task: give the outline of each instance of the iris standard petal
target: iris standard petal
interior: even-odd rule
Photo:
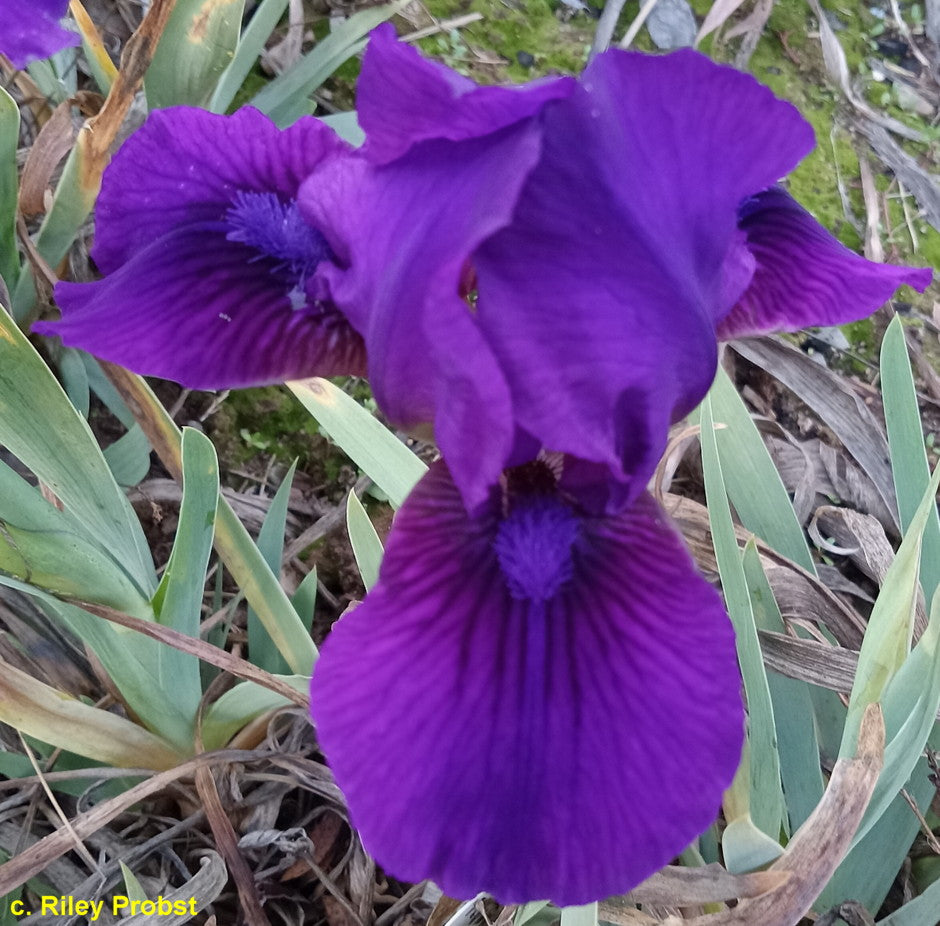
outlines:
[[[8,56],[15,68],[24,68],[31,61],[48,57],[64,48],[78,45],[81,39],[77,33],[65,29],[59,24],[68,13],[68,0],[4,0],[0,5],[0,52]]]
[[[96,236],[92,255],[102,273],[111,273],[158,237],[184,224],[222,220],[238,192],[273,193],[284,200],[295,200],[301,182],[324,160],[350,152],[349,146],[319,120],[305,117],[286,130],[279,130],[264,114],[246,107],[229,116],[216,115],[197,108],[179,107],[152,112],[143,126],[124,143],[105,172],[101,192],[96,204]]]
[[[811,325],[835,325],[857,320],[870,314],[888,300],[899,286],[907,284],[922,292],[931,281],[932,271],[928,268],[913,268],[871,262],[845,247],[824,228],[783,189],[775,187],[748,199],[741,208],[740,227],[746,237],[744,244],[756,263],[756,269],[749,285],[731,311],[718,322],[718,334],[724,339],[757,335],[773,331],[794,330]]]
[[[88,284],[59,283],[54,294],[63,311],[63,321],[33,325],[38,333],[60,335],[67,345],[81,348],[140,373],[173,379],[191,388],[210,389],[275,382],[312,375],[364,373],[365,357],[361,340],[331,304],[318,302],[306,293],[291,292],[290,269],[269,258],[260,258],[254,249],[226,238],[227,224],[188,225],[164,235],[103,280]]]
[[[540,142],[537,127],[524,121],[483,138],[456,143],[429,141],[417,146],[406,157],[380,168],[350,159],[332,161],[314,173],[301,189],[299,204],[309,221],[322,231],[337,260],[322,271],[335,301],[364,337],[369,355],[369,376],[377,400],[388,418],[403,427],[433,420],[439,446],[449,460],[470,508],[480,502],[507,462],[516,428],[504,375],[474,321],[474,307],[458,292],[468,259],[482,240],[510,221],[518,192],[538,157]]]
[[[482,136],[537,114],[546,103],[567,96],[575,84],[571,78],[552,78],[512,87],[480,86],[449,68],[422,57],[416,49],[397,40],[392,24],[384,24],[373,31],[365,53],[361,76],[357,86],[357,109],[359,121],[368,136],[363,152],[375,163],[386,163],[402,155],[413,145],[425,140],[438,139],[460,140]]]
[[[683,850],[714,818],[738,762],[744,723],[732,630],[717,593],[696,572],[687,551],[654,502],[646,494],[622,516],[581,521],[568,580],[540,605],[512,596],[494,546],[501,511],[497,498],[471,519],[443,463],[436,463],[395,517],[378,583],[362,604],[334,625],[315,668],[311,692],[316,731],[367,848],[390,873],[411,881],[430,877],[452,896],[469,897],[486,890],[503,903],[543,899],[574,905],[628,890]]]
[[[658,57],[612,52],[598,57],[587,69],[575,94],[542,112],[543,154],[522,193],[511,224],[485,241],[473,258],[479,286],[478,321],[509,382],[518,423],[548,447],[606,465],[614,479],[632,479],[634,492],[641,488],[662,450],[668,422],[688,411],[703,397],[713,378],[716,361],[714,323],[730,285],[723,261],[736,236],[740,201],[788,172],[813,145],[812,130],[795,109],[748,76],[717,65],[693,51]]]

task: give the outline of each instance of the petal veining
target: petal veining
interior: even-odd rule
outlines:
[[[412,880],[432,877],[451,896],[468,897],[485,890],[504,903],[549,898],[559,904],[583,903],[629,889],[675,856],[714,819],[738,761],[744,728],[733,634],[719,597],[695,571],[682,543],[648,495],[618,518],[585,518],[574,546],[572,577],[552,598],[536,603],[515,598],[504,581],[493,542],[501,514],[496,495],[470,519],[443,463],[436,463],[400,509],[390,536],[378,583],[363,603],[333,627],[314,672],[311,695],[318,735],[367,848],[393,875]]]
[[[724,339],[757,335],[773,331],[794,330],[811,325],[835,325],[857,320],[870,314],[888,300],[899,286],[907,284],[921,291],[930,283],[932,272],[927,268],[916,268],[874,263],[846,248],[780,187],[775,187],[751,197],[742,205],[739,224],[746,237],[745,246],[753,257],[755,268],[750,284],[718,325],[719,336]]]

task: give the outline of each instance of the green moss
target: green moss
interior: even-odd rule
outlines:
[[[482,13],[482,19],[458,30],[430,37],[421,42],[422,48],[455,69],[481,82],[520,81],[555,73],[577,73],[584,67],[597,22],[584,15],[556,15],[555,5],[546,0],[529,0],[525,3],[514,3],[510,0],[427,0],[425,5],[433,16],[444,20],[472,12]],[[532,66],[527,68],[519,64],[518,53],[533,56]],[[482,57],[474,52],[483,52]]]

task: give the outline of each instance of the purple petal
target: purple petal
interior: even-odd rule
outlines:
[[[750,284],[733,308],[718,324],[718,334],[723,339],[752,336],[774,331],[794,330],[811,325],[835,325],[857,320],[870,314],[888,300],[899,286],[907,284],[922,292],[931,281],[932,271],[870,262],[844,246],[781,188],[772,188],[749,199],[741,210],[740,228],[746,235],[746,246],[757,265]]]
[[[458,294],[467,259],[481,241],[510,220],[518,192],[539,154],[537,127],[524,122],[483,138],[456,143],[429,141],[414,149],[408,156],[379,169],[357,160],[334,161],[315,173],[302,187],[299,202],[308,220],[324,233],[343,271],[332,265],[323,271],[337,304],[364,336],[369,356],[369,375],[378,402],[391,420],[405,427],[433,420],[438,443],[456,474],[469,507],[479,503],[508,461],[516,427],[505,378],[475,322],[471,306]]]
[[[80,41],[79,34],[60,27],[60,22],[68,13],[68,0],[3,0],[0,4],[0,52],[7,55],[16,69],[24,68],[31,61],[48,57],[64,48],[78,45]]]
[[[437,463],[398,512],[377,585],[364,602],[336,625],[324,645],[310,690],[317,733],[367,848],[390,873],[410,881],[430,877],[453,897],[469,897],[486,890],[503,904],[548,898],[559,904],[579,904],[626,891],[678,854],[714,819],[738,761],[744,726],[732,629],[717,594],[695,571],[684,545],[646,494],[620,518],[586,520],[576,547],[572,579],[553,598],[541,606],[514,599],[503,581],[493,544],[499,507],[495,499],[476,518],[469,520],[444,464]]]
[[[543,111],[544,152],[522,195],[511,225],[488,239],[473,258],[479,281],[478,321],[508,378],[518,423],[548,447],[606,465],[615,479],[632,478],[632,494],[641,489],[661,453],[668,423],[696,405],[712,382],[716,361],[714,322],[730,292],[736,295],[746,282],[722,267],[735,239],[739,202],[787,172],[812,146],[812,130],[796,111],[750,77],[714,64],[693,51],[658,57],[612,52],[599,57],[587,70],[577,93]]]
[[[384,24],[373,31],[364,57],[362,72],[357,87],[357,109],[359,121],[367,135],[364,153],[376,163],[386,163],[402,155],[415,143],[432,139],[461,140],[485,135],[535,115],[550,101],[567,96],[575,86],[572,78],[554,78],[514,87],[481,87],[451,69],[422,57],[414,48],[398,41],[393,25]]]
[[[319,120],[305,117],[283,132],[259,111],[247,107],[230,116],[215,115],[196,108],[179,107],[153,112],[142,127],[124,143],[105,172],[96,208],[96,240],[92,255],[103,273],[111,273],[157,238],[184,224],[222,220],[238,192],[276,193],[284,199],[296,199],[300,183],[324,160],[347,153],[351,149]]]
[[[101,281],[88,284],[59,283],[54,294],[64,313],[62,322],[34,324],[34,332],[60,335],[65,343],[145,374],[176,380],[190,388],[209,389],[275,382],[312,375],[331,375],[364,372],[365,358],[361,340],[332,305],[292,293],[293,282],[288,271],[269,259],[259,258],[255,250],[226,238],[227,225],[188,225],[161,237]]]

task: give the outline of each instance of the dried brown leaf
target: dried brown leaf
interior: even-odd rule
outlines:
[[[848,693],[852,690],[859,652],[829,644],[760,630],[761,649],[766,666],[780,674],[841,693]]]
[[[175,782],[189,777],[200,767],[233,762],[249,763],[269,759],[265,753],[223,750],[216,752],[203,754],[158,774],[115,797],[97,804],[90,810],[71,819],[73,833],[83,840],[93,834],[139,802],[162,791]],[[0,866],[0,896],[8,893],[46,869],[49,864],[70,850],[73,845],[73,834],[58,828]]]
[[[879,705],[868,706],[862,719],[856,756],[838,760],[822,799],[811,815],[794,835],[783,854],[767,870],[772,873],[787,873],[791,876],[780,886],[758,897],[744,899],[733,909],[684,921],[690,926],[792,926],[805,915],[844,857],[869,802],[883,764],[885,736],[884,720]]]
[[[808,614],[828,628],[842,645],[857,648],[864,633],[865,623],[861,616],[836,596],[818,579],[758,539],[757,546],[763,568],[784,618],[804,616]],[[664,507],[677,523],[700,569],[708,574],[716,574],[717,570],[706,508],[698,502],[667,493],[664,499]],[[739,545],[743,546],[754,535],[740,527],[736,527],[736,535]]]
[[[779,380],[816,412],[839,439],[872,481],[887,510],[896,531],[898,523],[897,508],[886,437],[883,429],[865,404],[838,375],[814,362],[799,350],[776,338],[737,340],[732,345],[735,351]]]
[[[279,694],[292,703],[305,709],[309,707],[308,696],[251,663],[224,650],[163,625],[139,619],[99,604],[75,600],[71,602],[97,616],[137,631],[143,634],[189,654],[245,680],[254,682]]]
[[[792,876],[787,872],[757,872],[742,874],[732,874],[719,865],[712,864],[697,868],[667,866],[633,889],[625,898],[631,902],[643,904],[662,904],[682,907],[756,897],[780,887]],[[607,919],[602,911],[611,904],[601,904],[601,919]]]
[[[855,120],[854,125],[866,138],[881,161],[894,172],[898,179],[913,195],[928,222],[940,231],[940,178],[926,171],[892,139],[886,130],[869,119],[860,118]]]
[[[697,47],[705,37],[723,25],[745,1],[743,0],[716,0],[706,16],[693,44]]]
[[[88,120],[78,136],[77,144],[81,158],[79,163],[81,188],[87,192],[96,193],[100,186],[101,175],[110,158],[110,149],[133,102],[175,4],[176,0],[153,0],[141,24],[125,45],[118,74],[99,114]]]
[[[207,766],[200,766],[195,771],[195,784],[216,844],[236,885],[242,911],[249,926],[272,926],[264,911],[251,869],[238,847],[238,841],[230,819],[222,804],[212,772]]]
[[[228,879],[228,872],[220,856],[213,851],[206,851],[201,860],[201,868],[193,877],[180,887],[163,895],[166,900],[172,902],[181,901],[186,904],[187,911],[191,910],[190,901],[197,912],[202,910],[218,898],[226,884]],[[183,914],[159,914],[159,926],[180,926],[193,920],[188,912]],[[151,914],[139,914],[121,920],[121,926],[152,926],[155,917]]]
[[[52,175],[62,159],[71,149],[77,137],[77,129],[73,121],[70,101],[65,101],[55,108],[51,117],[43,126],[30,149],[22,174],[19,195],[19,209],[26,216],[37,215],[46,211],[47,207],[46,199],[50,189]]]

